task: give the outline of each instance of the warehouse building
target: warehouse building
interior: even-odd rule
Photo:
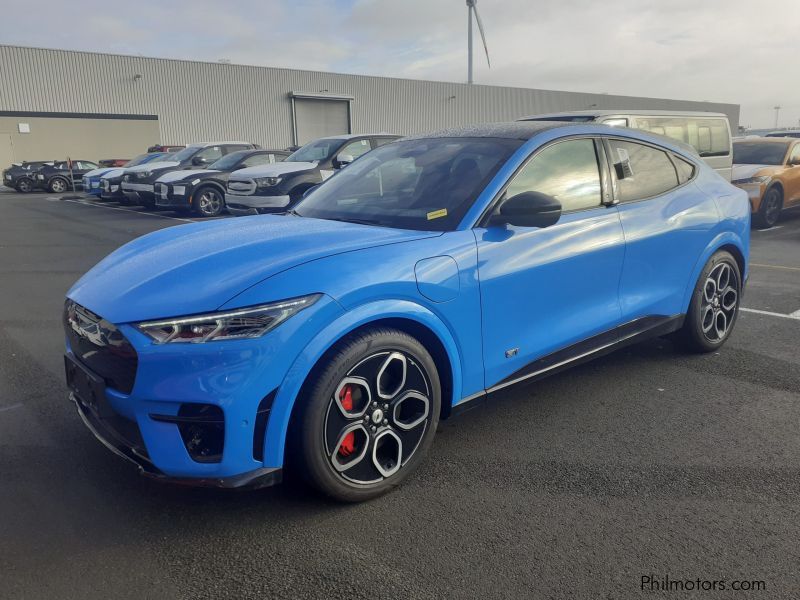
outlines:
[[[0,167],[18,161],[70,157],[92,160],[130,157],[157,143],[176,144],[216,140],[247,140],[273,149],[299,145],[317,137],[342,133],[383,132],[409,134],[472,123],[506,121],[533,114],[590,108],[692,110],[728,113],[733,132],[738,126],[739,106],[729,104],[413,80],[263,67],[21,47],[0,45]]]

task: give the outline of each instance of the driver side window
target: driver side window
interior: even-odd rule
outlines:
[[[195,155],[195,158],[205,159],[204,160],[210,163],[215,161],[222,157],[222,151],[221,147],[217,146],[214,146],[203,149]]]
[[[365,139],[363,140],[359,140],[346,144],[336,155],[349,155],[356,159],[371,150],[370,141]]]
[[[788,164],[798,164],[800,161],[800,143],[794,144],[794,146],[789,158]]]
[[[534,191],[554,197],[561,203],[563,212],[575,211],[598,207],[601,205],[601,181],[595,145],[593,139],[579,139],[554,143],[538,153],[515,175],[506,190],[506,199],[523,192]]]

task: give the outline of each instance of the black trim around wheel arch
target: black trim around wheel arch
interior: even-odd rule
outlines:
[[[539,358],[520,369],[488,389],[463,399],[451,409],[451,416],[455,416],[480,404],[490,394],[518,383],[535,381],[545,377],[644,340],[669,334],[678,330],[682,327],[685,318],[684,314],[670,316],[654,315],[639,318]]]

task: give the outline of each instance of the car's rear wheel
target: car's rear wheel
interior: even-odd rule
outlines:
[[[721,347],[730,335],[737,318],[742,291],[741,276],[738,264],[733,256],[728,251],[718,251],[709,260],[702,271],[694,290],[687,315],[679,337],[688,350],[696,352],[711,352]]]
[[[760,228],[769,228],[774,226],[778,221],[783,205],[783,196],[779,187],[773,187],[765,193],[758,210],[754,217],[755,224]]]
[[[310,483],[325,493],[342,501],[355,502],[370,499],[393,489],[415,470],[431,445],[437,427],[441,403],[439,376],[433,359],[418,340],[399,330],[380,328],[361,333],[343,341],[318,369],[309,392],[298,400],[300,408],[296,430],[301,466]]]
[[[30,179],[23,177],[17,181],[15,187],[18,192],[23,193],[29,193],[33,191],[33,183]]]
[[[192,201],[192,205],[195,212],[203,217],[215,217],[220,215],[223,210],[225,205],[223,196],[217,189],[211,186],[206,186],[201,188],[195,193]]]
[[[69,185],[66,179],[62,177],[53,177],[49,182],[48,186],[48,190],[52,193],[62,193],[67,191]]]

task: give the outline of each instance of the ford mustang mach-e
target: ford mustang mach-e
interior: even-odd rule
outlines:
[[[748,270],[750,210],[746,193],[727,182],[684,146],[648,133],[593,124],[524,122],[458,129],[392,142],[367,154],[312,191],[289,213],[196,223],[163,229],[139,238],[118,249],[81,278],[67,294],[64,312],[67,380],[81,418],[104,444],[151,476],[217,486],[257,486],[277,482],[287,461],[325,493],[346,501],[364,500],[393,488],[415,470],[432,443],[438,421],[513,384],[533,380],[646,337],[670,334],[688,350],[719,351],[734,327]]]

